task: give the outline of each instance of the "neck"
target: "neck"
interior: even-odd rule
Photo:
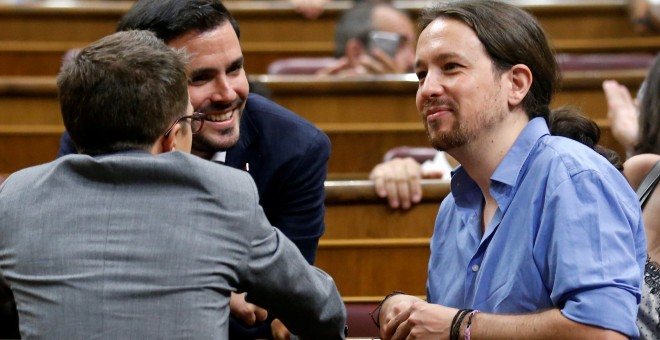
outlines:
[[[490,188],[490,178],[510,149],[528,122],[527,116],[523,113],[523,115],[512,113],[505,119],[489,130],[482,133],[478,138],[463,146],[446,151],[461,164],[468,174],[478,185],[487,203],[491,198],[489,190]]]

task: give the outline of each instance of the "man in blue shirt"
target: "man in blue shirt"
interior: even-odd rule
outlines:
[[[386,299],[377,315],[381,324],[381,334],[384,339],[426,338],[441,339],[481,339],[496,338],[553,339],[580,338],[593,339],[637,337],[636,319],[646,248],[640,210],[635,196],[623,176],[602,156],[577,141],[550,135],[548,127],[552,94],[559,79],[557,66],[543,31],[533,17],[517,7],[493,1],[469,0],[443,3],[425,13],[417,49],[416,72],[420,80],[415,102],[433,146],[450,154],[462,165],[453,172],[451,192],[440,208],[432,241],[427,288],[428,302],[409,295],[396,295]]]

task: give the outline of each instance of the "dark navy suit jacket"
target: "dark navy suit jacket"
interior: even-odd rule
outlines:
[[[325,134],[305,119],[259,95],[250,93],[240,123],[240,136],[236,145],[228,150],[225,164],[234,168],[246,170],[246,163],[259,191],[261,205],[270,223],[282,231],[287,237],[293,241],[310,264],[314,263],[318,242],[324,231],[325,195],[324,185],[330,153],[330,140]],[[77,152],[75,146],[66,131],[62,137],[58,156]]]

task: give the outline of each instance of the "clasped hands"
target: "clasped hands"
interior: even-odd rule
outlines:
[[[400,294],[391,296],[382,304],[380,314],[380,336],[384,340],[419,339],[419,340],[430,339],[436,340],[441,339],[449,339],[450,329],[452,319],[456,314],[458,310],[456,309],[429,303],[419,298],[409,295]]]

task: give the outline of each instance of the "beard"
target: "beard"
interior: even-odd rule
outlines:
[[[430,142],[435,149],[441,151],[445,151],[461,147],[468,144],[483,134],[483,132],[491,129],[498,123],[502,122],[506,116],[506,111],[495,105],[496,101],[487,99],[486,104],[492,104],[491,106],[483,105],[474,115],[466,115],[454,101],[435,99],[424,104],[425,112],[427,107],[447,105],[451,110],[453,118],[453,122],[451,128],[447,131],[440,131],[442,123],[434,120],[430,124],[426,119],[426,114],[423,115],[423,122]]]
[[[237,117],[231,118],[236,120],[236,124],[232,127],[220,130],[212,130],[210,124],[204,126],[201,132],[193,136],[192,148],[196,151],[211,154],[218,152],[225,151],[233,147],[238,141],[240,133],[240,122],[245,108],[244,101],[239,98],[231,103],[227,104],[212,104],[198,109],[198,112],[203,113],[218,111],[223,111],[229,108],[238,108]]]
[[[239,134],[240,118],[238,125],[235,127],[212,132],[213,136],[209,137],[202,133],[197,134],[193,136],[192,150],[212,154],[217,152],[226,151],[234,146],[238,141],[240,133]],[[222,136],[219,139],[218,136]]]

